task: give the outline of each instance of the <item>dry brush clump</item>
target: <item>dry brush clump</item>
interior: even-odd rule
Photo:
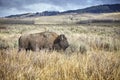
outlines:
[[[80,33],[82,34],[76,33],[69,33],[68,38],[70,45],[67,49],[67,51],[66,49],[67,53],[71,53],[75,52],[82,53],[86,53],[88,51],[103,51],[112,52],[116,52],[120,51],[120,39],[118,38],[116,38],[108,36],[104,35],[106,36],[100,35],[89,33]]]
[[[94,52],[87,52],[87,54],[79,54],[75,53],[70,55],[69,56],[63,53],[54,51],[50,52],[48,51],[42,50],[39,52],[30,52],[32,51],[25,53],[27,52],[23,51],[19,53],[17,53],[17,50],[11,50],[9,51],[1,51],[0,54],[0,79],[3,80],[89,80],[119,80],[120,76],[120,55],[116,53],[110,53],[102,51]]]
[[[8,49],[9,48],[9,44],[7,43],[8,42],[2,39],[0,39],[0,50],[4,49]]]
[[[6,35],[0,35],[0,50],[10,50],[8,49],[18,48],[18,37],[15,36],[17,35],[8,35],[10,36]]]
[[[17,48],[18,44],[18,39],[20,35],[24,35],[28,34],[41,32],[46,31],[55,32],[59,34],[65,34],[67,37],[70,44],[70,47],[66,50],[68,50],[67,53],[71,53],[76,52],[86,53],[87,51],[94,50],[100,50],[111,51],[111,52],[115,51],[119,51],[120,49],[120,41],[119,34],[115,32],[117,31],[118,33],[120,29],[118,27],[110,26],[112,27],[98,26],[90,26],[86,25],[88,26],[77,25],[73,24],[75,25],[67,25],[69,24],[64,25],[60,24],[62,25],[51,25],[53,24],[49,25],[18,25],[13,24],[9,25],[5,25],[10,28],[6,31],[8,32],[7,34],[5,30],[4,32],[3,30],[0,35],[1,35],[0,37],[7,37],[8,40],[7,40],[10,45],[10,47],[15,48]]]

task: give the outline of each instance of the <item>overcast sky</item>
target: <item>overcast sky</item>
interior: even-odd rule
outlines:
[[[79,9],[95,5],[104,4],[111,4],[120,3],[120,0],[0,0],[0,17],[5,16],[11,15],[24,13],[28,13],[32,12],[32,13],[45,11],[49,10],[47,11],[61,11],[70,10]]]

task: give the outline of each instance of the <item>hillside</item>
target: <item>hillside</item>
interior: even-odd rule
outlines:
[[[113,4],[109,5],[102,5],[94,6],[82,9],[72,10],[66,11],[62,13],[107,13],[116,12],[120,12],[120,4]]]
[[[41,12],[31,13],[19,14],[14,15],[6,16],[6,18],[20,18],[33,17],[46,16],[50,16],[60,14],[60,12],[56,11],[45,11],[43,12],[39,13]]]
[[[114,25],[120,24],[120,12],[115,12],[117,13],[104,13],[96,14],[90,13],[74,14],[65,14],[61,15],[47,16],[32,17],[20,18],[0,18],[0,24],[76,24],[76,23],[80,24],[95,23],[99,23],[97,24],[102,23],[108,24],[107,23],[111,24],[114,23]]]
[[[56,11],[48,11],[33,13],[28,13],[15,15],[5,16],[8,18],[20,18],[33,17],[46,16],[60,15],[65,14],[76,13],[74,14],[87,13],[107,13],[116,12],[120,12],[120,4],[113,4],[109,5],[101,5],[89,7],[83,9],[71,10],[66,11],[62,12]]]

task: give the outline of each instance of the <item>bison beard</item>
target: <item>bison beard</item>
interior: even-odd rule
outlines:
[[[56,33],[52,32],[40,32],[42,33],[37,33],[28,35],[24,35],[19,38],[19,51],[24,50],[28,51],[27,50],[37,51],[42,49],[46,49],[53,50],[53,49],[58,51],[61,50],[65,50],[69,45],[68,41],[67,40],[67,39],[64,34],[58,35]]]

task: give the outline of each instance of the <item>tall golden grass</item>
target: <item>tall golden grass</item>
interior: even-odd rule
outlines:
[[[50,52],[43,50],[39,52],[27,52],[23,51],[19,53],[17,53],[17,50],[13,49],[15,50],[11,50],[4,52],[0,51],[0,79],[3,80],[119,80],[120,78],[120,57],[119,52],[117,53],[101,51],[96,51],[87,52],[87,54],[75,53],[69,55],[62,52],[58,52],[54,51]]]

